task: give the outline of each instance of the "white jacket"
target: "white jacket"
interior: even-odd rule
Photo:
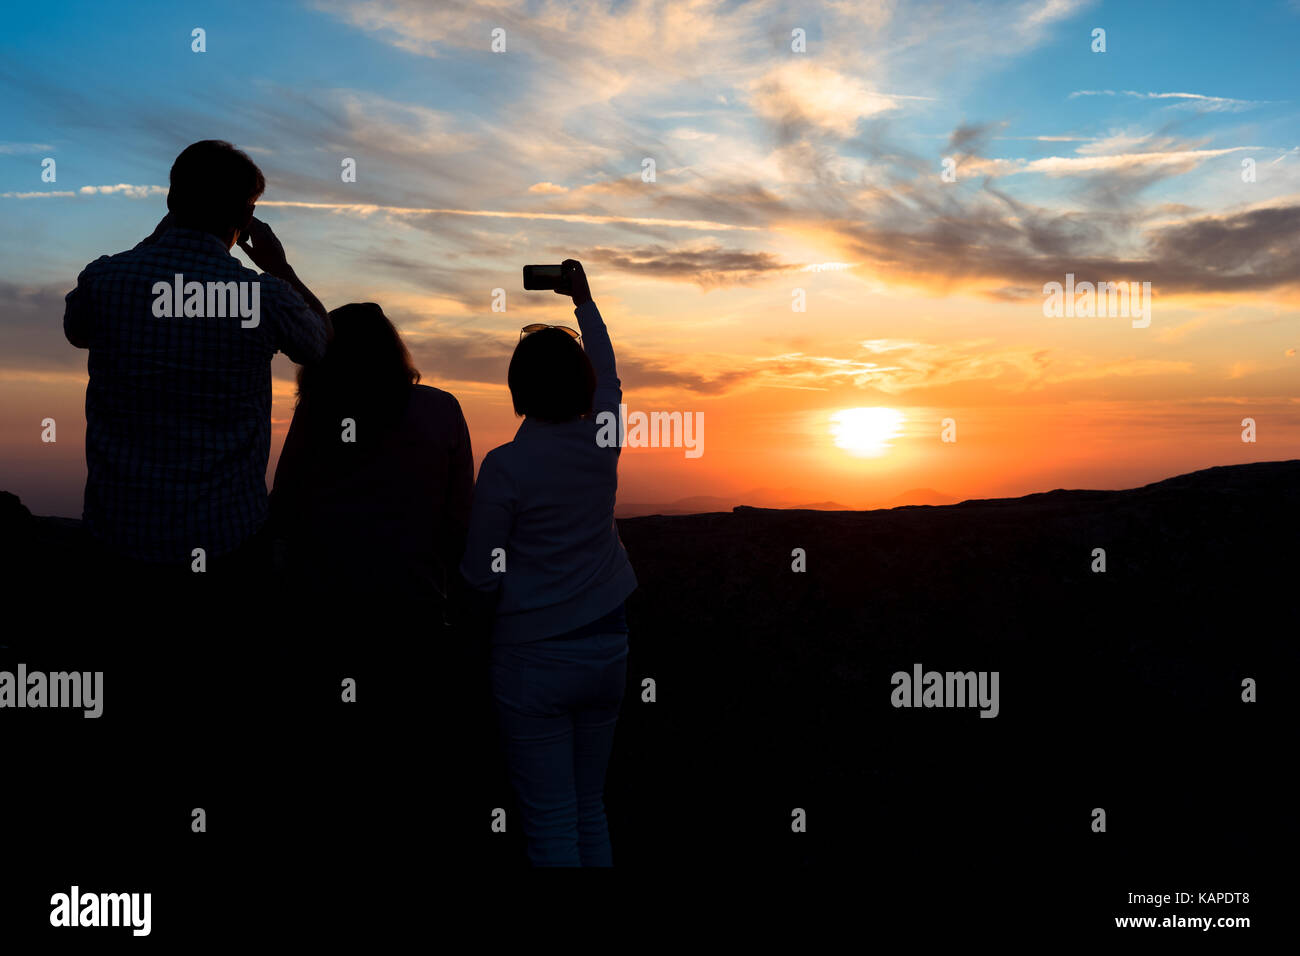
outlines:
[[[607,410],[617,418],[622,395],[609,335],[593,301],[575,308],[585,350],[597,376],[591,417],[563,423],[545,423],[526,417],[513,440],[490,451],[483,460],[475,487],[467,545],[460,572],[472,587],[485,592],[499,588],[493,643],[524,643],[560,634],[592,622],[613,610],[636,588],[636,579],[613,520],[620,444],[603,447],[597,442],[597,414]],[[495,549],[504,549],[504,572],[499,553],[494,560]]]

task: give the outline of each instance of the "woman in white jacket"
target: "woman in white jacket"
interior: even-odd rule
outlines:
[[[475,487],[468,540],[460,572],[473,589],[496,594],[491,671],[493,693],[533,866],[609,866],[613,863],[603,801],[604,780],[626,681],[627,633],[623,603],[637,584],[613,518],[622,427],[618,420],[621,392],[612,346],[579,262],[566,259],[560,293],[572,296],[581,333],[557,326],[526,326],[511,361],[508,377],[515,413],[525,417],[513,440],[486,454]],[[609,421],[615,422],[618,441],[609,441]]]

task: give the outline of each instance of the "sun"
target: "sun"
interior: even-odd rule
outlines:
[[[858,457],[875,457],[885,454],[892,446],[892,440],[900,435],[905,418],[902,413],[894,409],[883,407],[860,407],[840,410],[831,415],[830,432],[836,446]]]

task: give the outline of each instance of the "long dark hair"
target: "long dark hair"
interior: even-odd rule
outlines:
[[[329,312],[335,333],[322,361],[299,367],[296,413],[306,415],[310,445],[319,455],[348,455],[373,448],[377,440],[397,425],[405,412],[412,387],[422,379],[397,329],[376,303],[350,303]],[[342,441],[344,418],[355,421],[355,443]]]

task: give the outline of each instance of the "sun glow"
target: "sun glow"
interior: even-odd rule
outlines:
[[[882,407],[860,407],[840,410],[831,415],[830,432],[836,446],[856,456],[863,457],[875,457],[885,454],[892,446],[892,440],[900,435],[905,418],[902,413],[894,409]]]

